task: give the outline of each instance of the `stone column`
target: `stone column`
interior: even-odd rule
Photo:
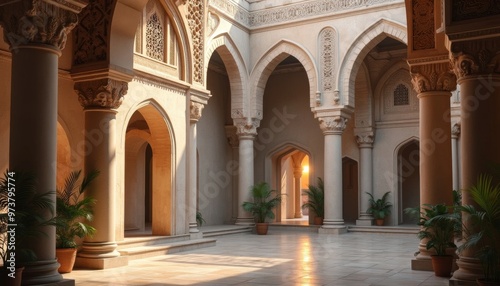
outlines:
[[[84,108],[85,126],[85,133],[87,138],[95,138],[92,143],[86,144],[85,163],[84,171],[87,173],[92,170],[96,170],[100,172],[96,179],[88,188],[87,195],[91,196],[97,200],[94,209],[94,220],[90,223],[98,230],[93,237],[86,237],[77,258],[77,266],[86,268],[99,269],[122,266],[127,264],[127,259],[120,256],[115,239],[115,230],[116,190],[117,186],[116,175],[116,110],[121,104],[123,97],[127,92],[128,82],[109,78],[103,78],[87,81],[77,82],[74,87],[80,103]]]
[[[463,41],[452,44],[450,50],[454,70],[457,77],[461,92],[461,135],[461,161],[462,165],[461,181],[463,190],[467,190],[477,182],[478,175],[490,172],[490,165],[500,163],[500,151],[498,144],[500,137],[498,130],[500,123],[500,81],[500,37],[487,39]],[[453,273],[453,279],[466,280],[474,280],[482,275],[480,262],[475,257],[475,252],[472,248],[462,252],[457,263],[459,269]],[[467,192],[463,192],[462,201],[463,205],[475,205],[474,201]]]
[[[190,115],[189,138],[189,149],[188,154],[189,158],[188,167],[188,174],[189,178],[188,183],[189,188],[188,197],[188,208],[189,230],[190,234],[194,234],[199,233],[197,226],[196,216],[197,208],[197,141],[196,130],[197,126],[196,124],[201,117],[202,110],[204,106],[202,103],[192,102],[190,104]]]
[[[359,218],[356,222],[356,225],[369,226],[373,224],[373,215],[366,213],[366,212],[369,207],[369,196],[367,193],[373,194],[373,160],[372,151],[374,139],[374,135],[373,131],[369,131],[356,134],[356,140],[359,145],[360,153],[360,211]]]
[[[236,126],[232,125],[226,125],[225,128],[226,135],[228,142],[232,149],[232,166],[238,166],[239,146],[239,139],[237,133],[236,135],[237,130]],[[232,205],[231,212],[231,221],[236,222],[239,207],[238,202],[238,176],[237,172],[231,172],[231,179],[232,183],[231,184],[232,188],[231,195],[231,201]],[[235,170],[232,167],[231,170]]]
[[[453,186],[453,190],[460,190],[460,186],[459,165],[460,163],[459,158],[458,139],[460,132],[460,123],[455,123],[452,127],[451,135],[452,141],[452,166]]]
[[[65,1],[61,3],[50,3],[53,1],[11,1],[11,4],[3,4],[0,8],[0,23],[4,30],[4,39],[9,45],[12,53],[10,130],[9,159],[9,170],[16,172],[28,172],[34,175],[37,180],[36,191],[41,194],[56,190],[57,114],[58,82],[58,59],[65,45],[67,35],[77,23],[77,14],[87,5],[87,1],[79,1],[71,4]],[[55,251],[55,226],[47,226],[40,230],[46,235],[39,235],[35,237],[28,237],[25,242],[28,248],[34,251],[37,257],[36,261],[26,264],[23,276],[23,284],[34,285],[57,283],[63,279],[57,270],[59,266],[56,260]],[[55,211],[55,192],[49,196],[53,202],[52,206]],[[47,210],[42,214],[48,219],[53,215]],[[24,264],[19,259],[17,264]]]
[[[301,184],[302,168],[300,167],[296,167],[293,172],[294,176],[294,218],[300,218],[302,217],[301,206]]]
[[[325,216],[323,222],[323,226],[319,229],[319,233],[331,233],[338,234],[347,232],[343,219],[342,180],[342,134],[346,127],[347,118],[340,116],[332,116],[328,117],[320,117],[319,119],[321,128],[325,137],[324,152],[324,177],[325,199]]]
[[[242,205],[244,201],[251,201],[250,189],[254,182],[254,157],[253,142],[257,134],[258,120],[253,120],[249,121],[245,119],[233,119],[236,127],[239,140],[239,165],[238,206],[239,204],[237,221],[235,223],[239,225],[254,225],[254,220],[251,214],[243,210]]]
[[[428,60],[419,59],[414,61],[409,60],[411,77],[413,85],[418,94],[419,101],[420,135],[420,204],[441,204],[452,205],[453,201],[452,194],[452,163],[451,140],[450,105],[451,91],[456,88],[456,82],[454,74],[450,70],[449,60],[447,56],[438,56]],[[421,241],[419,245],[420,254],[412,262],[412,269],[419,270],[432,270],[430,262],[432,252],[427,250],[425,246],[426,241]]]

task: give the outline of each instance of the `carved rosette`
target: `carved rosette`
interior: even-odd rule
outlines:
[[[257,129],[259,126],[260,121],[258,119],[254,119],[248,120],[245,118],[241,118],[243,119],[233,119],[234,124],[236,127],[236,133],[240,139],[243,137],[250,138],[254,138],[257,134]]]
[[[346,127],[348,119],[344,117],[340,116],[333,116],[329,117],[319,117],[320,127],[325,135],[336,134],[342,134]]]
[[[354,136],[356,136],[356,140],[359,145],[360,148],[371,148],[373,145],[375,136],[373,132],[362,132],[364,133],[359,133]]]
[[[412,79],[412,83],[414,88],[417,93],[421,93],[431,91],[448,91],[450,92],[456,89],[456,78],[452,70],[449,60],[435,62],[414,64],[410,63],[410,74]]]
[[[470,41],[465,41],[454,43],[452,45],[450,55],[453,69],[458,79],[461,79],[468,76],[491,74],[500,74],[500,41],[497,37],[493,39],[490,39]]]
[[[202,115],[202,111],[204,107],[204,104],[196,102],[190,102],[190,120],[192,123],[196,123],[201,117]]]
[[[0,7],[0,24],[4,29],[4,40],[9,44],[11,49],[15,49],[21,46],[31,44],[40,44],[52,46],[59,50],[64,49],[68,35],[73,28],[77,25],[78,19],[77,14],[87,5],[87,1],[77,0],[44,0],[22,0]]]
[[[128,83],[126,82],[107,78],[109,79],[102,79],[75,83],[74,89],[78,95],[78,99],[81,105],[86,109],[98,108],[107,109],[116,109],[120,106],[128,90]]]
[[[459,137],[461,130],[461,126],[459,122],[458,122],[454,124],[453,124],[452,128],[451,133],[453,139],[457,139]]]

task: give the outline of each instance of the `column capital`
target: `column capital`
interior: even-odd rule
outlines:
[[[237,127],[233,125],[226,125],[225,127],[225,131],[228,143],[233,148],[238,148],[239,146],[239,139],[237,133]]]
[[[451,44],[450,50],[450,54],[453,70],[456,76],[459,80],[469,76],[485,74],[495,74],[500,75],[500,55],[498,52],[500,49],[500,38],[489,38],[489,39],[465,41],[456,42]]]
[[[257,134],[257,128],[259,127],[260,121],[260,120],[254,118],[250,119],[244,118],[234,118],[233,120],[234,124],[236,127],[236,133],[240,139],[243,138],[249,138],[254,139],[254,138]]]
[[[293,168],[293,174],[295,179],[300,179],[302,177],[303,171],[302,173],[302,168],[300,167],[296,167],[298,168]]]
[[[318,118],[320,123],[320,127],[325,135],[334,134],[342,134],[346,127],[348,119],[344,117],[340,116],[332,116],[328,117],[322,117]]]
[[[373,131],[369,131],[365,132],[360,132],[355,134],[357,143],[358,143],[360,148],[372,148],[374,140],[375,135]]]
[[[128,82],[109,78],[105,78],[103,79],[99,79],[88,81],[83,81],[75,83],[74,88],[78,95],[78,99],[82,107],[86,109],[96,108],[99,109],[116,109],[120,106],[128,90]]]
[[[200,119],[202,115],[202,111],[205,105],[201,103],[192,101],[190,103],[190,121],[191,123],[195,123]]]
[[[452,125],[451,133],[452,137],[452,139],[457,139],[459,136],[461,131],[461,127],[460,122],[456,122],[456,123]]]
[[[443,55],[432,58],[425,58],[410,60],[408,62],[410,66],[410,73],[413,86],[417,93],[421,93],[431,91],[445,91],[450,92],[456,89],[456,77],[452,71],[452,67],[448,56]]]
[[[88,1],[82,0],[22,0],[18,1],[11,1],[14,3],[0,7],[0,24],[4,29],[4,39],[9,45],[12,51],[22,46],[36,44],[52,46],[55,50],[60,50],[64,49],[68,35],[73,28],[77,25],[78,19],[77,15],[88,3]]]

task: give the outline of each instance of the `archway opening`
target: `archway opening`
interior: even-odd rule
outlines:
[[[57,128],[57,156],[56,179],[56,184],[57,188],[63,188],[66,179],[70,173],[76,170],[72,170],[71,153],[71,149],[68,137],[66,132],[60,123],[58,121]]]
[[[124,218],[125,236],[144,235],[171,235],[172,207],[172,149],[169,129],[163,117],[153,105],[149,104],[136,111],[130,119],[127,128],[125,147],[125,213]]]
[[[419,147],[419,142],[416,140],[412,140],[401,147],[398,152],[398,183],[399,197],[398,206],[398,224],[413,224],[417,223],[416,219],[409,216],[404,213],[404,209],[408,208],[417,207],[420,205],[420,183],[419,164],[420,160]]]

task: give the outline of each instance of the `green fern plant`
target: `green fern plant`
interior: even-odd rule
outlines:
[[[367,213],[372,215],[376,219],[382,219],[391,214],[391,209],[392,205],[391,203],[387,201],[390,192],[386,192],[380,199],[375,199],[373,195],[371,193],[365,192],[370,196],[369,201],[370,206],[367,210]]]
[[[266,219],[274,219],[275,217],[273,209],[279,205],[282,199],[282,194],[273,194],[277,191],[271,189],[269,185],[265,182],[262,182],[251,187],[251,190],[250,190],[253,201],[251,202],[244,202],[242,206],[245,211],[252,213],[256,223],[262,223],[266,222]]]
[[[324,183],[322,178],[318,177],[318,181],[317,186],[309,185],[308,189],[303,192],[308,197],[308,201],[302,205],[302,209],[308,208],[314,212],[318,217],[324,218]]]

